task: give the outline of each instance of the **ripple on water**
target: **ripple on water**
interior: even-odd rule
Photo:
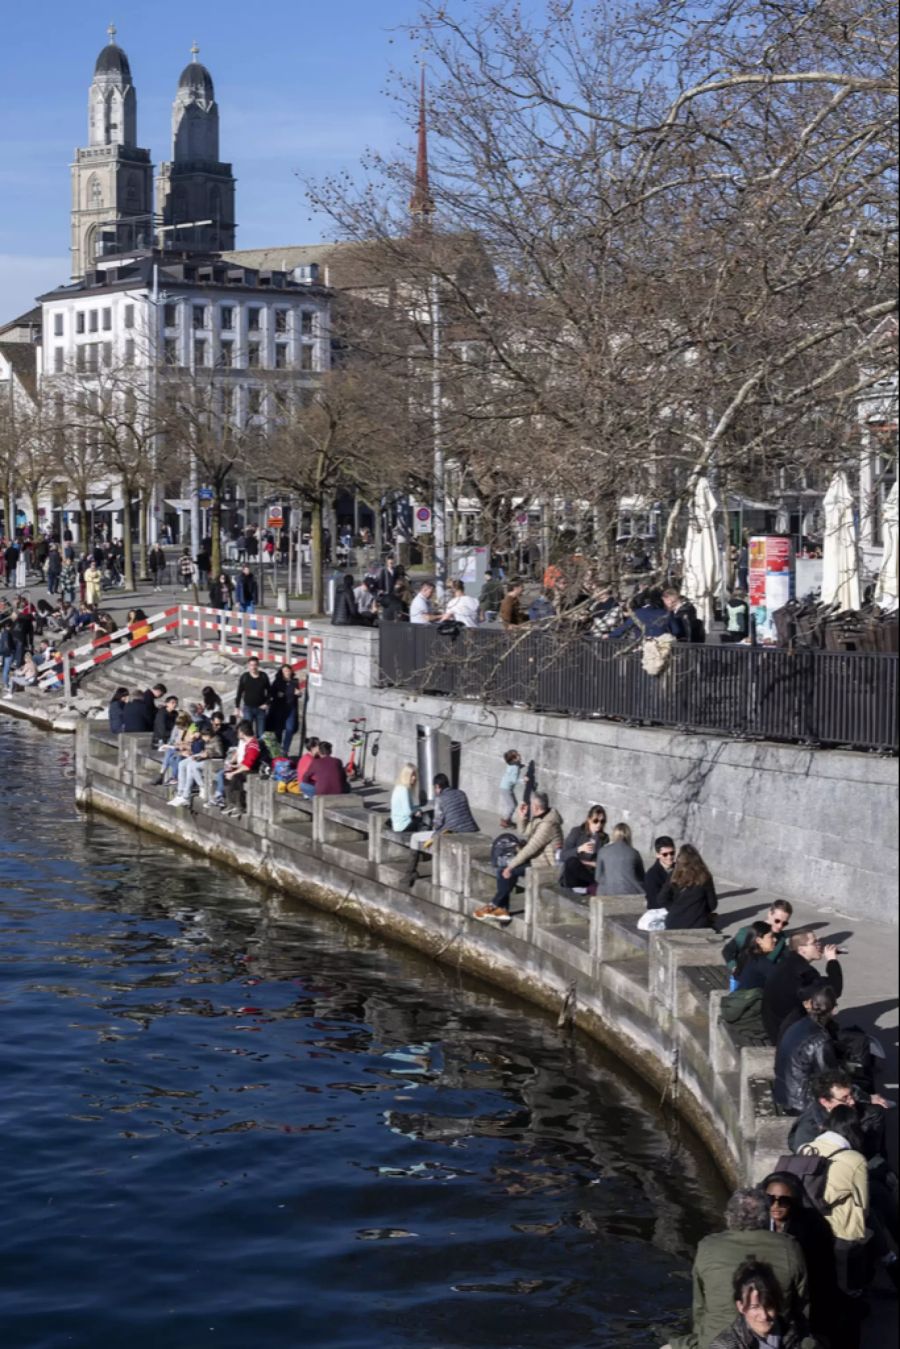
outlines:
[[[0,1001],[4,1022],[0,1235],[5,1349],[192,1349],[204,1342],[231,1349],[456,1349],[650,1346],[688,1304],[687,1247],[714,1217],[722,1196],[691,1145],[665,1136],[648,1093],[598,1049],[564,1044],[549,1021],[518,1004],[296,904],[291,920],[278,917],[254,885],[110,822],[74,813],[66,754],[37,732],[0,721],[0,753],[19,770],[0,793]]]

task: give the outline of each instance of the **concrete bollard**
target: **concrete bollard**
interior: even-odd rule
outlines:
[[[681,1016],[684,991],[678,976],[680,969],[692,966],[721,965],[722,938],[711,931],[674,931],[650,932],[650,977],[649,984],[651,995],[663,1009],[677,1019]]]
[[[646,901],[643,897],[631,896],[589,896],[590,951],[595,961],[601,963],[634,957],[638,954],[633,946],[619,934],[610,930],[606,920],[611,917],[640,916],[646,909]]]

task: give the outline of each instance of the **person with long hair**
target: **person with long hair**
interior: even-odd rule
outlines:
[[[767,1345],[778,1345],[782,1349],[803,1349],[816,1343],[808,1334],[808,1328],[803,1320],[787,1316],[784,1307],[785,1300],[779,1282],[771,1265],[752,1258],[739,1267],[734,1273],[733,1292],[737,1316],[732,1325],[713,1340],[709,1349],[760,1349]]]
[[[735,982],[735,987],[742,990],[757,988],[762,989],[774,972],[775,967],[769,958],[775,947],[777,940],[777,935],[769,924],[760,920],[752,923],[746,939],[737,957],[732,977]]]
[[[715,927],[714,915],[717,908],[717,896],[712,876],[698,850],[692,844],[684,844],[679,850],[671,875],[659,894],[658,906],[667,910],[666,929],[703,929]]]
[[[782,1114],[799,1115],[813,1100],[811,1085],[816,1075],[839,1067],[839,1059],[830,1026],[837,1004],[835,993],[829,984],[811,985],[810,991],[801,996],[805,1015],[786,1029],[777,1043],[773,1094],[776,1105]]]
[[[579,893],[586,892],[594,887],[598,851],[609,844],[609,836],[605,830],[607,815],[605,808],[599,804],[592,804],[584,821],[570,830],[565,840],[561,853],[562,871],[560,879],[562,885]]]
[[[417,806],[414,797],[414,793],[418,780],[417,770],[414,764],[407,762],[402,765],[392,792],[391,801],[391,829],[397,833],[411,833],[421,827],[422,813]]]

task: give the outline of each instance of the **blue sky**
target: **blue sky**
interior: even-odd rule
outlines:
[[[138,144],[150,149],[155,165],[169,156],[171,103],[194,39],[214,79],[220,111],[222,159],[232,162],[237,180],[238,245],[246,247],[318,241],[332,232],[327,220],[312,216],[299,177],[319,178],[336,171],[356,172],[365,148],[389,149],[404,142],[413,148],[414,129],[405,127],[386,91],[391,69],[413,70],[416,53],[400,26],[415,17],[416,0],[332,0],[331,5],[304,0],[269,0],[255,7],[226,0],[157,1],[152,5],[110,0],[38,0],[38,4],[4,6],[0,79],[0,323],[26,309],[39,292],[68,278],[70,166],[74,148],[87,142],[87,89],[111,19],[117,26],[119,43],[128,55],[138,97]]]

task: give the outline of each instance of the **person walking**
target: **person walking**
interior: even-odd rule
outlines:
[[[101,596],[102,582],[102,575],[95,562],[92,558],[83,573],[84,599],[85,603],[89,608],[99,605]]]
[[[605,831],[607,816],[605,808],[599,804],[594,804],[590,808],[584,821],[570,831],[565,840],[561,855],[562,869],[560,881],[563,886],[577,893],[584,894],[594,891],[596,883],[596,870],[599,851],[610,843],[609,835]]]
[[[167,564],[164,551],[160,544],[156,542],[149,551],[147,560],[149,572],[154,592],[161,591]]]
[[[528,622],[528,617],[521,604],[524,586],[520,580],[515,580],[509,584],[506,594],[500,603],[499,612],[499,617],[503,627],[508,630],[522,625]]]
[[[248,668],[241,675],[237,686],[235,704],[240,710],[241,718],[250,724],[257,739],[261,739],[266,727],[266,718],[271,701],[271,685],[268,675],[261,671],[258,657],[251,656],[248,661]]]
[[[610,843],[598,851],[595,866],[595,877],[598,895],[643,895],[645,871],[640,853],[633,846],[631,829],[627,823],[621,822],[613,827]]]
[[[230,578],[222,571],[218,576],[209,583],[209,596],[210,606],[223,612],[230,612],[234,606],[234,590]]]
[[[298,704],[300,689],[299,680],[290,663],[283,663],[276,673],[271,685],[271,701],[267,721],[267,728],[277,736],[285,755],[289,754],[291,742],[298,728]]]
[[[191,590],[196,583],[197,576],[196,565],[192,558],[188,549],[183,549],[177,565],[179,579],[183,591]]]
[[[714,928],[717,905],[717,895],[712,877],[698,850],[693,845],[684,844],[680,849],[671,875],[660,892],[658,901],[659,907],[667,909],[666,930]]]
[[[335,591],[334,600],[331,616],[331,624],[336,625],[357,625],[360,619],[357,601],[354,591],[355,584],[352,574],[346,574]]]
[[[234,593],[237,606],[242,613],[255,614],[256,607],[259,596],[257,581],[248,563],[244,563],[238,575]]]
[[[62,568],[62,558],[58,547],[55,543],[50,546],[46,562],[46,570],[47,588],[49,596],[55,596],[58,590],[60,575]]]
[[[518,750],[510,749],[504,753],[504,768],[499,787],[499,809],[501,829],[510,829],[516,816],[518,806],[516,790],[525,768]]]

